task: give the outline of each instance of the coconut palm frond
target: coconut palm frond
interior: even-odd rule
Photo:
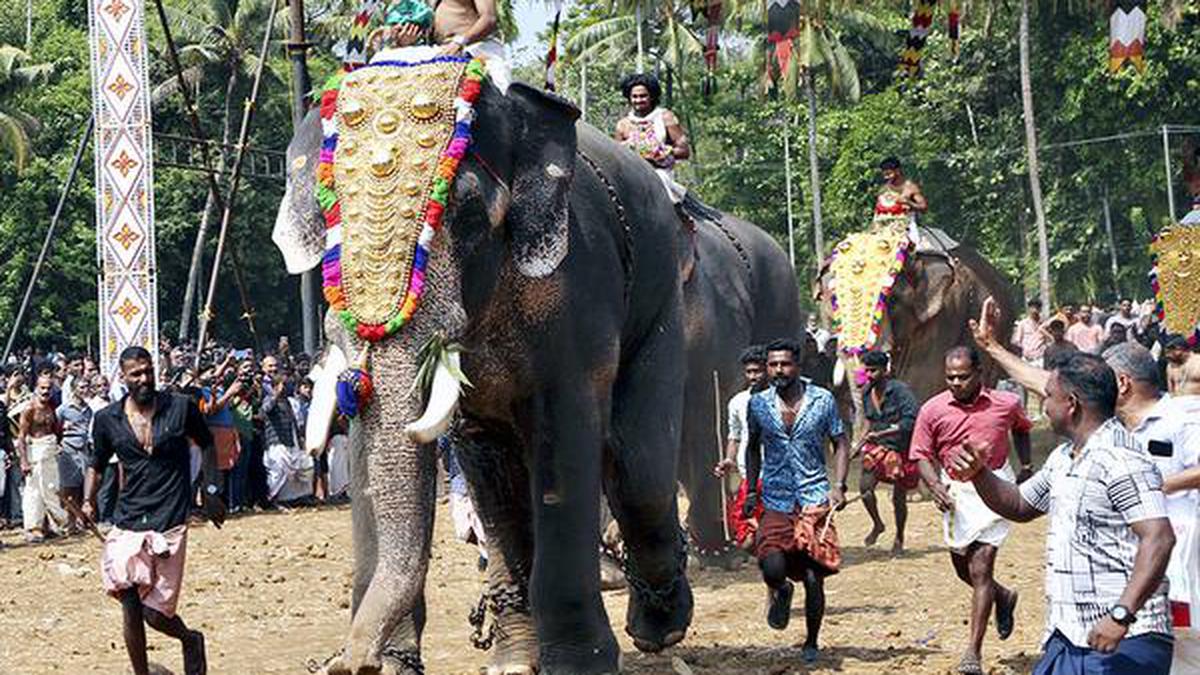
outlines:
[[[842,43],[836,39],[831,42],[831,57],[828,61],[831,83],[838,82],[832,87],[835,93],[850,101],[858,101],[861,96],[861,86],[856,64],[848,51]]]
[[[584,28],[570,37],[566,44],[568,51],[575,53],[581,53],[587,51],[590,46],[603,40],[615,34],[626,33],[632,35],[636,28],[636,19],[632,16],[618,16],[600,21]]]
[[[190,90],[194,90],[198,83],[202,80],[204,71],[202,65],[193,65],[182,70],[182,79],[178,76],[173,76],[153,87],[151,91],[151,104],[157,106],[163,101],[179,92],[182,86],[186,86]]]
[[[29,135],[23,123],[10,112],[0,111],[0,148],[7,150],[13,157],[18,174],[23,171],[27,163],[30,150],[30,144]]]

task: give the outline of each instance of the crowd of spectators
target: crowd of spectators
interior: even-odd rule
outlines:
[[[229,345],[211,345],[198,355],[193,345],[161,342],[157,372],[160,390],[189,396],[198,403],[214,435],[225,498],[231,513],[348,499],[349,467],[346,423],[337,420],[325,450],[316,458],[303,450],[304,429],[312,393],[309,356],[291,353],[286,336],[268,350],[239,349]],[[4,386],[0,405],[0,527],[21,526],[23,519],[22,491],[29,471],[19,452],[19,418],[33,401],[37,380],[48,376],[59,429],[57,468],[58,499],[64,509],[50,509],[43,523],[24,523],[27,538],[37,541],[46,536],[79,530],[74,517],[82,489],[83,473],[91,452],[91,420],[94,413],[125,395],[122,383],[105,376],[94,359],[85,354],[27,349],[0,366]],[[120,468],[115,461],[103,477],[97,516],[102,526],[110,519],[122,480]],[[199,472],[199,450],[193,449],[193,475]]]

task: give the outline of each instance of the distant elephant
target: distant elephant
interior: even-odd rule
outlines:
[[[887,306],[882,334],[892,356],[892,368],[897,378],[909,384],[920,402],[945,388],[942,357],[953,346],[972,344],[968,321],[978,317],[982,303],[989,295],[996,299],[1000,312],[1001,339],[1007,344],[1015,317],[1011,286],[997,270],[974,249],[953,240],[940,230],[921,227],[919,244],[909,256],[893,287]],[[859,389],[851,371],[853,367],[843,356],[844,377],[838,388],[843,410],[862,412]],[[815,285],[822,315],[828,318],[832,315],[830,303],[831,273],[827,265]],[[985,378],[994,385],[1001,372],[989,361],[985,361]]]
[[[693,277],[686,288],[682,274],[694,249],[660,183],[647,164],[586,124],[577,124],[578,111],[562,98],[516,83],[504,95],[487,83],[475,107],[472,148],[459,169],[442,229],[431,245],[423,301],[407,325],[369,351],[375,398],[351,426],[353,519],[356,560],[351,629],[342,651],[329,665],[330,673],[419,672],[424,590],[432,528],[436,471],[431,440],[454,418],[451,436],[489,543],[488,587],[483,606],[495,619],[491,673],[616,673],[619,652],[601,601],[598,576],[599,508],[602,489],[623,532],[630,597],[625,628],[639,648],[651,652],[681,641],[691,620],[692,600],[676,501],[680,441],[696,425],[684,419],[685,402],[712,408],[711,371],[721,371],[723,397],[735,387],[736,354],[758,336],[799,322],[793,279],[778,293],[761,286],[780,282],[779,250],[751,226],[729,219],[701,224]],[[274,233],[294,274],[319,261],[324,223],[311,190],[321,145],[321,121],[313,111],[289,146],[290,176]],[[440,367],[427,403],[413,392],[422,346],[434,335],[462,344],[461,369],[473,386],[444,395],[447,373]],[[346,355],[358,354],[363,344],[331,314],[326,319],[327,336]],[[366,146],[385,167],[417,146],[382,137]],[[711,425],[696,441],[706,469],[716,460]],[[342,86],[370,87],[368,67],[350,75]],[[410,101],[414,91],[385,91],[389,100]],[[779,310],[758,311],[760,300],[779,304]]]

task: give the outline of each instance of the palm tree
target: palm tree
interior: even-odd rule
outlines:
[[[675,73],[682,73],[693,58],[703,55],[704,38],[693,29],[691,4],[690,0],[658,0],[652,3],[645,0],[608,0],[612,17],[593,23],[570,37],[566,44],[567,51],[575,58],[591,61],[620,60],[635,57],[639,73],[645,69],[646,36],[659,39],[651,48],[658,53],[660,60],[670,65]]]
[[[28,64],[29,55],[21,49],[8,45],[0,45],[0,147],[13,156],[18,173],[24,170],[30,151],[30,137],[39,127],[36,119],[14,107],[13,101],[22,92],[45,83],[55,70],[52,64]]]
[[[780,89],[787,97],[795,97],[798,82],[803,88],[807,106],[808,151],[810,168],[810,183],[815,259],[819,265],[825,250],[822,216],[821,178],[817,145],[817,100],[815,77],[818,71],[826,73],[830,92],[836,97],[857,102],[861,93],[857,65],[841,41],[841,33],[852,31],[859,34],[871,44],[887,48],[892,38],[888,28],[870,12],[854,8],[848,3],[814,1],[803,4],[799,33],[793,53],[793,67],[783,74]],[[732,3],[731,18],[761,29],[765,24],[765,4],[759,0],[740,0]]]
[[[198,86],[204,81],[223,82],[225,91],[222,130],[222,149],[216,170],[224,169],[227,159],[225,151],[233,141],[234,125],[241,118],[238,95],[243,83],[249,82],[258,65],[257,50],[264,24],[267,20],[273,0],[207,0],[182,7],[167,6],[166,11],[184,70],[182,76],[173,76],[157,86],[154,92],[155,100],[160,99],[184,86]],[[179,340],[184,340],[188,335],[200,280],[204,248],[210,224],[216,209],[216,196],[209,190],[194,244],[180,320]],[[283,81],[269,68],[265,68],[263,77]],[[285,17],[277,13],[278,25],[270,28],[280,29]]]
[[[1027,161],[1028,165],[1031,197],[1038,237],[1039,253],[1039,282],[1040,298],[1044,307],[1050,307],[1050,288],[1048,243],[1045,213],[1043,205],[1039,165],[1030,66],[1029,13],[1030,0],[1022,0],[1019,31],[1020,74]]]

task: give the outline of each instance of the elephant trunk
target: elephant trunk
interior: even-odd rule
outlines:
[[[371,580],[354,613],[348,646],[352,662],[372,664],[400,622],[412,613],[422,597],[429,558],[436,499],[436,431],[453,415],[454,402],[434,401],[426,407],[422,394],[414,386],[419,369],[421,349],[434,334],[453,339],[461,334],[466,322],[460,299],[459,280],[448,254],[448,237],[443,237],[434,250],[426,276],[429,289],[420,308],[402,332],[370,347],[370,365],[375,395],[357,419],[365,460],[355,466],[365,466],[366,480],[362,484],[375,526],[377,554]],[[424,414],[428,408],[437,419],[425,429],[431,433],[411,436],[405,427],[430,415]]]

